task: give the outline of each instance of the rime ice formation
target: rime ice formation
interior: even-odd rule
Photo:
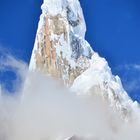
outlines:
[[[106,60],[98,55],[98,53],[94,52],[88,43],[85,39],[86,26],[82,10],[80,4],[78,0],[44,0],[42,7],[42,15],[41,15],[38,28],[34,47],[30,63],[30,70],[38,70],[63,80],[65,85],[71,88],[71,90],[79,94],[96,94],[101,95],[101,97],[109,102],[113,109],[119,112],[122,118],[126,120],[130,119],[135,112],[137,112],[138,107],[137,103],[133,102],[128,96],[126,92],[123,88],[120,78],[117,76],[112,75],[111,70]]]

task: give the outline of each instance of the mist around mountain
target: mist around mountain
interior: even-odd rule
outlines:
[[[6,91],[2,90],[0,98],[0,139],[5,140],[32,140],[30,139],[39,140],[82,140],[122,140],[126,139],[129,140],[139,140],[139,129],[140,125],[139,120],[139,110],[136,111],[138,114],[129,121],[124,121],[120,116],[118,112],[115,112],[108,102],[96,94],[97,95],[82,94],[81,90],[78,95],[74,92],[64,86],[63,82],[39,72],[29,71],[27,65],[21,61],[15,59],[11,57],[7,57],[3,63],[0,67],[4,70],[9,69],[13,69],[13,70],[19,78],[17,81],[12,81],[17,91],[13,96],[9,95]],[[24,82],[19,84],[19,79]]]
[[[105,58],[100,57],[98,53],[94,51],[90,45],[85,39],[86,26],[81,6],[78,0],[44,0],[42,7],[42,12],[39,23],[34,47],[29,66],[23,62],[14,58],[8,54],[1,58],[0,70],[4,72],[10,70],[12,70],[17,79],[11,83],[15,88],[15,92],[12,96],[8,91],[1,86],[0,91],[0,139],[5,140],[125,140],[139,140],[140,114],[139,104],[137,102],[133,102],[123,87],[120,77],[113,74]]]

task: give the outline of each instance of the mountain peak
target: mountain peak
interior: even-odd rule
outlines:
[[[41,15],[37,32],[34,48],[32,54],[30,65],[30,70],[38,70],[63,80],[64,84],[69,87],[70,87],[72,91],[76,92],[78,94],[92,94],[90,95],[96,94],[101,95],[104,99],[108,101],[112,107],[120,113],[123,119],[128,120],[135,111],[137,103],[133,103],[131,99],[128,96],[126,92],[123,88],[121,81],[119,77],[113,75],[109,66],[106,60],[102,58],[93,50],[89,44],[85,39],[86,26],[83,14],[82,9],[78,0],[44,0],[42,7],[42,15]]]
[[[89,63],[89,60],[94,52],[86,40],[84,39],[86,30],[85,21],[83,15],[83,13],[78,0],[56,0],[48,1],[50,0],[45,0],[42,6],[42,15],[41,15],[38,29],[37,34],[30,65],[30,69],[40,69],[47,72],[48,73],[55,76],[60,77],[64,80],[65,84],[70,85],[72,84],[74,79],[84,71],[88,68]],[[79,66],[81,65],[85,66],[83,67]]]

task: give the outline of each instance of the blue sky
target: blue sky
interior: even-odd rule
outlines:
[[[114,74],[118,74],[122,78],[123,84],[125,88],[128,92],[131,97],[140,101],[140,89],[139,85],[140,79],[140,26],[140,0],[80,0],[84,13],[87,25],[87,31],[86,38],[89,42],[95,51],[98,51],[100,55],[106,58],[110,65]],[[4,52],[2,50],[9,52],[14,56],[25,61],[25,62],[29,63],[31,53],[34,43],[35,36],[39,19],[39,16],[41,12],[40,7],[43,0],[13,0],[15,1],[7,0],[0,0],[0,58]],[[17,77],[10,71],[5,72],[0,72],[0,83],[5,84],[8,89],[12,89],[11,83]]]

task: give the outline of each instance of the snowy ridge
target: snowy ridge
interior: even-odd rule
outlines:
[[[47,72],[47,74],[55,75],[63,80],[65,84],[71,87],[71,90],[81,95],[88,94],[95,94],[99,95],[109,102],[112,107],[119,112],[121,117],[125,120],[129,120],[129,119],[133,118],[134,114],[139,113],[139,108],[137,103],[132,101],[128,96],[126,92],[123,88],[120,78],[117,76],[112,75],[111,69],[108,65],[107,61],[103,58],[100,57],[97,53],[93,51],[89,44],[85,39],[86,26],[82,10],[80,4],[78,0],[44,0],[42,7],[42,15],[41,15],[34,47],[31,59],[30,66],[30,70],[39,70]]]
[[[116,111],[116,110],[120,112],[121,117],[127,121],[131,118],[132,119],[133,117],[139,115],[136,113],[139,113],[139,108],[137,102],[133,102],[129,97],[122,85],[120,78],[117,76],[112,75],[112,73],[110,68],[108,65],[107,61],[103,58],[102,58],[96,53],[94,53],[90,62],[90,67],[84,72],[79,76],[76,78],[71,88],[71,90],[77,93],[78,94],[87,94],[92,95],[94,94],[101,95],[102,98],[108,101],[109,101],[110,106],[113,107],[114,111]]]

